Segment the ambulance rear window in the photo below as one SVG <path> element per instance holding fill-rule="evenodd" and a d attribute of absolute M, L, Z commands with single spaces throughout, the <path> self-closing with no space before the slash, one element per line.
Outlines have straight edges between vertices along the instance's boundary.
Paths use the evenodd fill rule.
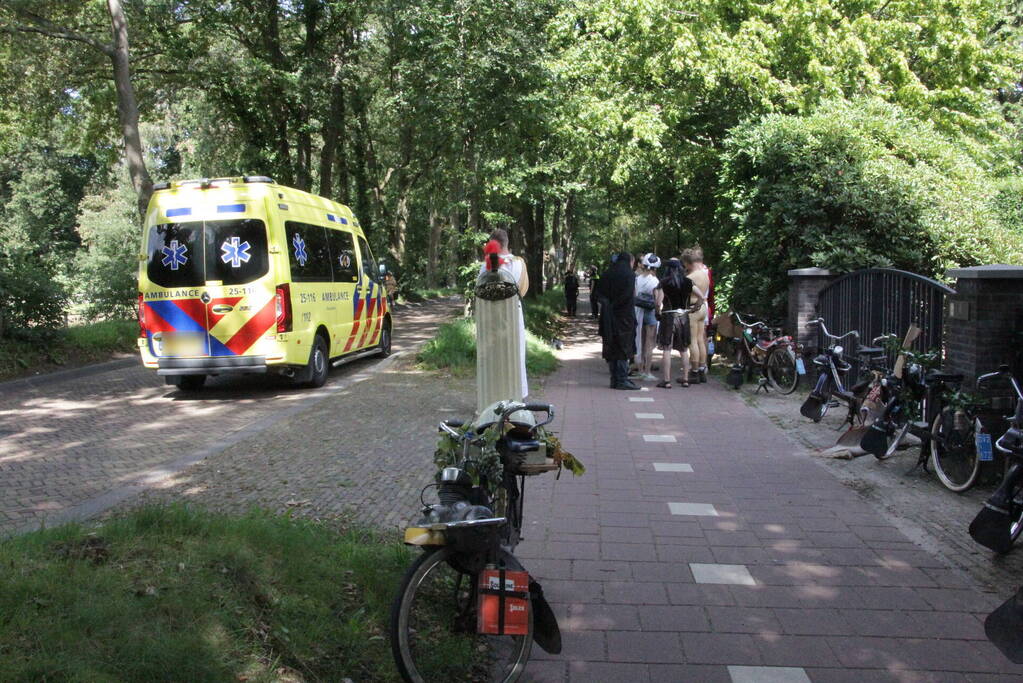
<path fill-rule="evenodd" d="M 235 219 L 214 221 L 196 221 L 155 225 L 151 227 L 149 236 L 147 273 L 150 281 L 163 287 L 200 286 L 211 280 L 221 280 L 224 285 L 237 285 L 249 283 L 265 275 L 269 268 L 266 227 L 262 221 L 254 219 Z"/>

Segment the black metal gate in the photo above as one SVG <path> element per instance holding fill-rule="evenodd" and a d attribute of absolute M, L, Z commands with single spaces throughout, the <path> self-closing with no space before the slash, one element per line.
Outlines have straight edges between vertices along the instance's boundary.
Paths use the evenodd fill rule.
<path fill-rule="evenodd" d="M 911 324 L 919 326 L 922 332 L 912 347 L 917 350 L 941 349 L 943 345 L 943 321 L 946 296 L 956 292 L 942 283 L 920 275 L 900 270 L 875 268 L 860 270 L 843 275 L 823 288 L 818 295 L 816 310 L 832 334 L 840 335 L 854 329 L 860 332 L 860 345 L 870 345 L 872 338 L 893 332 L 902 338 Z M 844 345 L 848 359 L 855 362 L 855 351 L 857 344 L 850 339 Z M 818 332 L 818 345 L 826 345 L 823 336 Z"/>

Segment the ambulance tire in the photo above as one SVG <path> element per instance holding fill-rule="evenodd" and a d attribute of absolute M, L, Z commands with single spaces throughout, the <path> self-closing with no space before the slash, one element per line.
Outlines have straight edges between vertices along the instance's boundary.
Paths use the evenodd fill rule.
<path fill-rule="evenodd" d="M 317 335 L 314 340 L 305 374 L 305 385 L 311 388 L 318 388 L 323 386 L 326 382 L 330 369 L 328 345 L 322 336 Z"/>
<path fill-rule="evenodd" d="M 391 323 L 389 317 L 385 322 L 382 328 L 379 342 L 378 343 L 379 355 L 384 358 L 390 356 L 391 352 Z"/>
<path fill-rule="evenodd" d="M 208 376 L 204 374 L 197 374 L 195 375 L 182 375 L 176 378 L 175 384 L 181 391 L 188 392 L 196 392 L 202 389 Z"/>

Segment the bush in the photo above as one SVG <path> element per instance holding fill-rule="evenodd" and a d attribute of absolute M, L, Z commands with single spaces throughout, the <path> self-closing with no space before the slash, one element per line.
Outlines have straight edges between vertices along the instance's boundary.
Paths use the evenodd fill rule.
<path fill-rule="evenodd" d="M 445 369 L 459 375 L 470 376 L 475 374 L 476 364 L 476 334 L 475 321 L 463 318 L 440 326 L 435 337 L 426 343 L 416 358 L 427 369 Z M 526 366 L 528 376 L 541 376 L 551 373 L 557 368 L 558 362 L 550 346 L 527 330 Z"/>
<path fill-rule="evenodd" d="M 541 295 L 523 300 L 525 326 L 527 330 L 540 339 L 550 341 L 560 336 L 563 323 L 561 313 L 564 303 L 564 289 L 559 286 L 547 290 Z"/>
<path fill-rule="evenodd" d="M 87 302 L 86 313 L 91 319 L 100 316 L 125 316 L 134 310 L 138 290 L 137 279 L 139 261 L 137 257 L 140 248 L 141 232 L 135 193 L 126 181 L 115 188 L 85 197 L 80 205 L 78 231 L 85 249 L 79 252 L 78 259 L 79 272 L 77 292 L 79 300 Z"/>
<path fill-rule="evenodd" d="M 787 269 L 812 266 L 843 272 L 865 267 L 893 267 L 939 278 L 947 268 L 997 262 L 1021 262 L 1023 237 L 999 226 L 990 209 L 990 178 L 955 142 L 944 137 L 928 123 L 911 118 L 898 107 L 877 100 L 827 101 L 809 116 L 773 115 L 735 128 L 726 141 L 719 187 L 719 219 L 729 227 L 731 238 L 721 266 L 732 305 L 766 314 L 783 314 L 787 289 Z"/>

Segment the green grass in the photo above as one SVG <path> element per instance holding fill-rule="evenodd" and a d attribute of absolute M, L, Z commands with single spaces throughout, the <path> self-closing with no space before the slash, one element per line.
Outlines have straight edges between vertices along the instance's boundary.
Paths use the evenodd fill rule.
<path fill-rule="evenodd" d="M 563 288 L 559 286 L 549 289 L 539 296 L 523 299 L 525 325 L 528 331 L 543 340 L 550 341 L 560 336 L 564 322 L 561 313 L 565 303 Z"/>
<path fill-rule="evenodd" d="M 419 363 L 427 369 L 446 369 L 459 376 L 474 376 L 476 367 L 476 337 L 475 322 L 470 319 L 459 319 L 440 326 L 435 337 L 426 343 L 417 356 Z M 528 376 L 540 376 L 548 374 L 557 369 L 558 363 L 551 347 L 532 333 L 527 331 L 526 363 Z"/>
<path fill-rule="evenodd" d="M 71 525 L 0 541 L 0 681 L 70 680 L 194 680 L 198 681 L 279 680 L 291 670 L 305 680 L 343 680 L 373 681 L 397 679 L 386 634 L 390 604 L 412 555 L 403 545 L 372 532 L 357 530 L 338 531 L 319 523 L 260 513 L 232 517 L 175 506 L 143 508 L 92 529 Z"/>
<path fill-rule="evenodd" d="M 77 365 L 104 360 L 118 352 L 134 352 L 137 348 L 138 323 L 134 320 L 108 320 L 56 330 L 21 330 L 10 338 L 0 338 L 0 380 L 37 371 L 47 371 L 68 365 Z"/>

